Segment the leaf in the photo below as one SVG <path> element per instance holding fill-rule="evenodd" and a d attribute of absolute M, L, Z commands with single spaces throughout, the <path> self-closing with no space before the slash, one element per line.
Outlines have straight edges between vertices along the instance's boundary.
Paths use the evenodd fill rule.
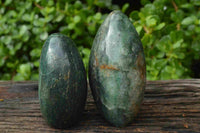
<path fill-rule="evenodd" d="M 90 49 L 86 48 L 82 49 L 82 52 L 85 57 L 89 58 L 90 53 Z"/>
<path fill-rule="evenodd" d="M 26 25 L 22 25 L 20 29 L 19 35 L 21 36 L 25 34 L 27 32 L 28 28 Z"/>
<path fill-rule="evenodd" d="M 25 8 L 28 9 L 30 9 L 32 5 L 32 3 L 30 2 L 26 2 L 25 4 Z"/>
<path fill-rule="evenodd" d="M 157 26 L 153 29 L 155 30 L 162 30 L 160 29 L 164 28 L 165 24 L 164 22 L 162 23 L 161 23 Z"/>
<path fill-rule="evenodd" d="M 39 27 L 43 27 L 45 23 L 45 19 L 43 18 L 38 18 L 40 19 L 35 19 L 33 22 L 34 25 Z"/>
<path fill-rule="evenodd" d="M 45 9 L 44 9 L 47 14 L 48 14 L 52 13 L 55 9 L 55 7 L 45 7 Z"/>
<path fill-rule="evenodd" d="M 95 20 L 100 20 L 102 16 L 103 15 L 99 12 L 95 14 L 94 17 Z"/>
<path fill-rule="evenodd" d="M 30 79 L 33 80 L 37 81 L 39 78 L 39 74 L 32 74 Z"/>
<path fill-rule="evenodd" d="M 139 14 L 138 16 L 139 12 L 137 11 L 132 11 L 129 16 L 130 16 L 130 18 L 134 20 L 138 20 L 139 18 Z"/>
<path fill-rule="evenodd" d="M 141 9 L 141 12 L 144 16 L 145 17 L 152 15 L 155 15 L 156 9 L 155 5 L 151 4 L 146 4 L 144 8 Z"/>
<path fill-rule="evenodd" d="M 143 44 L 146 44 L 148 46 L 152 45 L 152 44 L 154 40 L 153 36 L 150 34 L 145 34 L 141 40 Z"/>
<path fill-rule="evenodd" d="M 22 17 L 22 19 L 25 21 L 29 21 L 27 22 L 31 21 L 31 15 L 29 14 L 24 14 Z"/>
<path fill-rule="evenodd" d="M 173 20 L 175 22 L 179 23 L 183 20 L 184 16 L 184 11 L 183 11 L 179 9 L 178 11 L 174 12 L 173 11 L 170 15 L 171 20 Z"/>
<path fill-rule="evenodd" d="M 160 51 L 164 52 L 168 52 L 169 48 L 170 50 L 169 46 L 171 43 L 171 39 L 169 35 L 165 35 L 167 36 L 163 36 L 157 43 L 156 46 Z"/>
<path fill-rule="evenodd" d="M 0 58 L 0 67 L 2 67 L 4 65 L 5 61 L 5 60 Z"/>
<path fill-rule="evenodd" d="M 10 44 L 12 40 L 11 36 L 3 36 L 2 38 L 1 36 L 1 41 L 5 44 L 7 45 Z"/>
<path fill-rule="evenodd" d="M 136 30 L 138 33 L 139 35 L 143 27 L 142 26 L 138 26 L 137 25 Z"/>
<path fill-rule="evenodd" d="M 77 8 L 78 9 L 82 7 L 82 2 L 78 0 L 76 0 L 75 5 L 74 3 L 75 8 Z"/>
<path fill-rule="evenodd" d="M 39 64 L 39 60 L 38 60 L 33 63 L 35 67 L 39 67 L 40 63 Z"/>
<path fill-rule="evenodd" d="M 21 74 L 23 78 L 24 76 L 24 79 L 28 79 L 31 75 L 31 65 L 28 63 L 24 64 L 21 64 L 17 70 L 17 72 Z"/>
<path fill-rule="evenodd" d="M 28 34 L 26 34 L 22 37 L 22 41 L 25 42 L 27 42 L 29 40 L 30 36 L 30 34 L 26 33 Z"/>
<path fill-rule="evenodd" d="M 71 23 L 68 25 L 68 29 L 70 29 L 70 30 L 74 29 L 75 25 L 75 23 Z"/>
<path fill-rule="evenodd" d="M 45 16 L 45 23 L 50 22 L 52 19 L 53 21 L 54 16 L 52 15 L 47 15 L 49 16 Z"/>
<path fill-rule="evenodd" d="M 168 65 L 164 67 L 165 68 L 161 70 L 161 79 L 164 80 L 171 79 L 171 74 L 173 71 L 172 70 L 174 69 L 170 66 Z"/>
<path fill-rule="evenodd" d="M 0 10 L 0 14 L 4 14 L 5 12 L 5 8 L 1 7 Z"/>
<path fill-rule="evenodd" d="M 6 65 L 8 68 L 14 68 L 15 66 L 16 65 L 12 62 L 7 62 Z"/>
<path fill-rule="evenodd" d="M 42 32 L 44 33 L 40 34 L 40 39 L 42 40 L 46 40 L 48 36 L 48 33 L 46 32 Z"/>
<path fill-rule="evenodd" d="M 8 15 L 11 17 L 15 17 L 13 18 L 17 17 L 17 12 L 12 10 L 10 10 L 9 12 L 8 10 Z"/>
<path fill-rule="evenodd" d="M 187 4 L 183 4 L 179 7 L 188 9 L 193 7 L 193 4 L 189 3 L 185 3 Z"/>
<path fill-rule="evenodd" d="M 40 34 L 42 31 L 42 29 L 37 27 L 33 27 L 35 28 L 32 28 L 32 32 L 36 35 Z"/>
<path fill-rule="evenodd" d="M 55 22 L 59 22 L 62 21 L 65 16 L 64 14 L 60 14 L 62 15 L 58 15 L 55 20 Z"/>
<path fill-rule="evenodd" d="M 185 18 L 184 18 L 181 23 L 183 25 L 188 25 L 193 24 L 196 20 L 197 18 L 194 16 L 190 16 Z"/>
<path fill-rule="evenodd" d="M 48 2 L 48 6 L 54 6 L 55 4 L 53 0 L 49 0 Z"/>
<path fill-rule="evenodd" d="M 181 45 L 183 41 L 183 39 L 178 40 L 176 43 L 173 44 L 173 49 L 180 48 Z"/>
<path fill-rule="evenodd" d="M 37 48 L 33 49 L 30 53 L 31 57 L 40 57 L 41 51 L 41 49 Z"/>
<path fill-rule="evenodd" d="M 163 69 L 165 67 L 167 63 L 167 59 L 157 59 L 153 62 L 155 62 L 154 65 L 155 68 L 159 71 Z"/>
<path fill-rule="evenodd" d="M 152 27 L 156 25 L 157 24 L 157 20 L 155 19 L 156 18 L 152 16 L 148 16 L 146 19 L 146 24 L 148 27 Z"/>
<path fill-rule="evenodd" d="M 165 54 L 164 52 L 157 52 L 159 53 L 155 56 L 158 58 L 163 58 Z"/>
<path fill-rule="evenodd" d="M 124 13 L 126 12 L 126 11 L 129 7 L 129 3 L 125 3 L 127 4 L 124 4 L 121 11 Z"/>
<path fill-rule="evenodd" d="M 74 22 L 76 23 L 80 22 L 81 18 L 80 16 L 76 15 L 74 18 Z"/>
<path fill-rule="evenodd" d="M 22 81 L 27 80 L 22 76 L 23 75 L 19 73 L 13 77 L 13 80 L 16 81 Z"/>
<path fill-rule="evenodd" d="M 15 50 L 16 51 L 20 49 L 21 49 L 22 45 L 21 41 L 20 43 L 17 43 L 14 48 Z"/>
<path fill-rule="evenodd" d="M 60 32 L 64 34 L 66 32 L 68 32 L 68 26 L 61 26 L 59 29 Z"/>
<path fill-rule="evenodd" d="M 11 0 L 6 0 L 4 4 L 5 5 L 7 6 L 8 5 L 13 1 Z"/>

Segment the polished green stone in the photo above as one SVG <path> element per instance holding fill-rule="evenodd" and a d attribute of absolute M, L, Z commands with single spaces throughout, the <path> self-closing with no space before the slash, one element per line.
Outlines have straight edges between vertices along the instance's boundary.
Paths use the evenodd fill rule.
<path fill-rule="evenodd" d="M 40 108 L 43 116 L 46 120 L 49 125 L 56 128 L 67 128 L 77 123 L 84 109 L 86 99 L 87 91 L 87 81 L 85 69 L 82 61 L 77 49 L 76 48 L 74 43 L 71 39 L 64 35 L 56 33 L 51 35 L 46 41 L 42 49 L 40 60 L 39 77 L 39 92 Z"/>
<path fill-rule="evenodd" d="M 142 44 L 138 35 L 133 25 L 128 18 L 128 17 L 119 11 L 113 11 L 106 19 L 101 26 L 98 31 L 94 40 L 91 52 L 89 64 L 89 76 L 90 86 L 92 90 L 93 96 L 96 102 L 98 108 L 104 117 L 112 124 L 118 127 L 122 127 L 133 121 L 138 112 L 143 99 L 144 92 L 146 80 L 146 67 L 144 54 Z"/>

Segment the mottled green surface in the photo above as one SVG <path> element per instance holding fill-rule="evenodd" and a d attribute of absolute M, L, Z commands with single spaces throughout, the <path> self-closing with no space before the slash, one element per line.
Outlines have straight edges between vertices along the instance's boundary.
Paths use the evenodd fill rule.
<path fill-rule="evenodd" d="M 84 108 L 87 92 L 87 80 L 85 70 L 80 56 L 77 50 L 73 41 L 68 37 L 61 34 L 52 34 L 46 41 L 43 47 L 40 60 L 39 87 L 39 95 L 41 111 L 43 116 L 47 121 L 48 124 L 56 128 L 66 128 L 71 126 L 75 124 L 79 119 Z"/>
<path fill-rule="evenodd" d="M 91 89 L 98 108 L 106 119 L 115 126 L 122 127 L 126 125 L 132 121 L 136 115 L 142 102 L 144 93 L 146 78 L 146 68 L 145 59 L 141 42 L 139 37 L 135 29 L 132 24 L 129 20 L 128 17 L 119 11 L 114 11 L 109 15 L 101 26 L 94 40 L 90 57 L 89 68 L 89 76 Z"/>

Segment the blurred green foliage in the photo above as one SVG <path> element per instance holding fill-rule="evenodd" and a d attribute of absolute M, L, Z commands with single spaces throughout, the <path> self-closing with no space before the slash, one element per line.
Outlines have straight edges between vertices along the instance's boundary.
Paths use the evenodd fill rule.
<path fill-rule="evenodd" d="M 176 79 L 187 78 L 191 78 L 192 76 L 191 66 L 194 61 L 200 61 L 200 0 L 156 0 L 152 3 L 148 0 L 142 0 L 141 3 L 145 6 L 139 11 L 132 11 L 130 14 L 130 18 L 132 21 L 141 38 L 143 44 L 146 57 L 147 69 L 147 79 L 152 80 Z"/>
<path fill-rule="evenodd" d="M 62 33 L 73 39 L 77 45 L 86 67 L 87 68 L 91 45 L 95 35 L 100 25 L 107 15 L 107 13 L 115 9 L 119 9 L 119 7 L 112 4 L 112 0 L 68 0 L 67 2 L 63 0 L 23 0 L 19 1 L 9 0 L 0 0 L 0 80 L 38 80 L 38 75 L 39 59 L 42 46 L 49 35 L 56 32 Z M 139 11 L 133 11 L 128 15 L 136 28 L 141 38 L 144 48 L 147 65 L 147 79 L 150 80 L 169 79 L 188 78 L 192 77 L 191 65 L 195 61 L 200 60 L 200 0 L 155 0 L 151 2 L 153 0 L 140 0 L 144 7 Z M 125 14 L 129 6 L 128 2 L 121 9 Z"/>

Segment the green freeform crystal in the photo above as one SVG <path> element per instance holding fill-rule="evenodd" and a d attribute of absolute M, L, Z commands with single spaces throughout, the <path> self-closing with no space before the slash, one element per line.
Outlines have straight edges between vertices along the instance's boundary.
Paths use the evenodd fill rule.
<path fill-rule="evenodd" d="M 113 11 L 106 19 L 101 26 L 98 31 L 94 40 L 91 52 L 89 64 L 89 76 L 90 86 L 92 90 L 93 96 L 96 102 L 98 108 L 105 118 L 112 124 L 118 127 L 122 127 L 125 126 L 132 121 L 138 112 L 140 106 L 142 102 L 144 93 L 146 78 L 146 67 L 144 54 L 142 44 L 138 35 L 134 27 L 130 21 L 129 21 L 128 17 L 119 11 Z"/>
<path fill-rule="evenodd" d="M 39 77 L 39 94 L 40 106 L 43 117 L 44 117 L 49 125 L 56 128 L 66 128 L 70 127 L 75 124 L 76 124 L 80 117 L 82 112 L 83 112 L 86 99 L 87 91 L 87 81 L 85 69 L 82 61 L 77 49 L 76 48 L 74 42 L 68 37 L 61 34 L 52 34 L 46 41 L 43 47 L 40 60 Z"/>

